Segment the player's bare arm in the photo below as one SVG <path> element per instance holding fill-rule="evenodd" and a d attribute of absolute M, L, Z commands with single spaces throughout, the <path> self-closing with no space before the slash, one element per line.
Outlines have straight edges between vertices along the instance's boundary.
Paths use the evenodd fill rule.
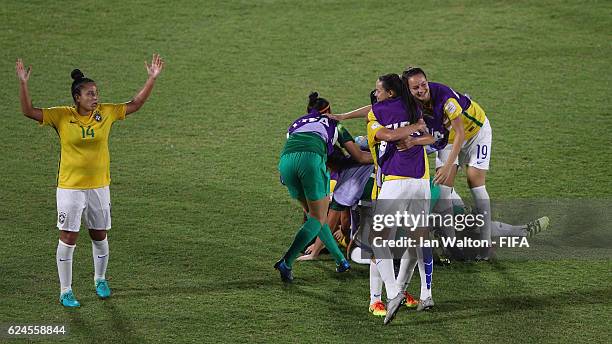
<path fill-rule="evenodd" d="M 372 164 L 373 160 L 372 156 L 368 150 L 368 152 L 362 151 L 356 143 L 352 141 L 351 141 L 344 143 L 344 146 L 354 160 L 355 160 L 361 164 Z"/>
<path fill-rule="evenodd" d="M 451 126 L 455 133 L 453 143 L 452 150 L 445 164 L 440 168 L 436 172 L 434 180 L 435 184 L 442 184 L 446 185 L 449 181 L 450 176 L 454 167 L 454 163 L 457 158 L 462 147 L 465 136 L 464 126 L 460 116 L 459 116 L 451 121 Z"/>
<path fill-rule="evenodd" d="M 338 114 L 330 114 L 329 117 L 336 120 L 340 121 L 345 120 L 356 118 L 366 118 L 368 114 L 371 110 L 371 105 L 368 105 L 351 111 L 346 113 Z"/>
<path fill-rule="evenodd" d="M 153 54 L 151 64 L 148 64 L 145 60 L 145 68 L 147 69 L 148 77 L 143 87 L 136 95 L 133 99 L 126 104 L 126 116 L 137 111 L 142 107 L 150 95 L 154 86 L 156 78 L 157 78 L 163 69 L 164 65 L 164 61 L 159 54 Z"/>
<path fill-rule="evenodd" d="M 394 130 L 386 128 L 379 129 L 376 134 L 376 139 L 383 141 L 392 142 L 401 140 L 408 137 L 417 131 L 422 133 L 426 131 L 426 127 L 424 122 L 418 122 L 418 123 L 399 128 Z"/>
<path fill-rule="evenodd" d="M 30 65 L 27 69 L 24 66 L 22 59 L 18 58 L 16 62 L 16 73 L 19 80 L 20 88 L 20 99 L 21 109 L 23 113 L 26 117 L 30 118 L 39 122 L 43 122 L 43 111 L 39 108 L 35 108 L 32 103 L 28 88 L 28 82 L 32 69 Z"/>
<path fill-rule="evenodd" d="M 411 136 L 395 143 L 399 151 L 410 149 L 414 146 L 419 145 L 423 146 L 428 145 L 435 143 L 435 139 L 430 133 L 424 133 L 420 136 L 415 138 Z"/>

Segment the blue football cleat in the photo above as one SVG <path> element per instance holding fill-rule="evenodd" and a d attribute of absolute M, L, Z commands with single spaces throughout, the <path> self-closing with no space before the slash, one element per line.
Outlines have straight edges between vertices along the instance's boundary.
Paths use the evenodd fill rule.
<path fill-rule="evenodd" d="M 105 299 L 111 296 L 111 291 L 108 285 L 108 283 L 105 279 L 95 280 L 96 293 L 101 299 Z"/>
<path fill-rule="evenodd" d="M 284 259 L 280 259 L 274 266 L 274 268 L 278 270 L 280 273 L 281 280 L 288 283 L 293 281 L 293 276 L 291 268 L 288 267 Z"/>
<path fill-rule="evenodd" d="M 80 303 L 76 300 L 72 291 L 73 290 L 68 290 L 60 295 L 60 299 L 59 300 L 61 304 L 65 307 L 73 308 L 80 307 Z"/>
<path fill-rule="evenodd" d="M 336 272 L 341 273 L 349 270 L 350 269 L 350 265 L 348 261 L 345 258 L 341 263 L 336 266 Z"/>

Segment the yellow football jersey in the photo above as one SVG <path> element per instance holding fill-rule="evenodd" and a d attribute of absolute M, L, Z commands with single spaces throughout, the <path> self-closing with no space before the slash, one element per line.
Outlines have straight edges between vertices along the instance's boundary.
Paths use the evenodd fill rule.
<path fill-rule="evenodd" d="M 470 105 L 467 110 L 463 110 L 455 98 L 449 98 L 444 105 L 444 112 L 449 121 L 450 122 L 445 123 L 446 127 L 449 128 L 449 138 L 448 142 L 452 143 L 454 139 L 455 133 L 450 124 L 451 121 L 460 115 L 464 126 L 465 136 L 465 141 L 469 140 L 477 134 L 484 123 L 486 119 L 486 115 L 484 111 L 476 102 L 472 100 Z"/>
<path fill-rule="evenodd" d="M 383 128 L 376 120 L 373 115 L 372 111 L 368 114 L 367 135 L 367 140 L 369 149 L 372 156 L 375 168 L 377 168 L 377 147 L 380 143 L 376 138 L 376 134 L 379 130 Z"/>
<path fill-rule="evenodd" d="M 126 113 L 126 104 L 99 104 L 90 116 L 83 116 L 78 114 L 75 107 L 66 106 L 43 109 L 43 120 L 42 125 L 48 125 L 54 128 L 60 137 L 61 152 L 57 182 L 59 188 L 76 189 L 91 189 L 103 187 L 110 185 L 110 159 L 108 145 L 109 134 L 113 123 L 117 120 L 124 120 Z"/>

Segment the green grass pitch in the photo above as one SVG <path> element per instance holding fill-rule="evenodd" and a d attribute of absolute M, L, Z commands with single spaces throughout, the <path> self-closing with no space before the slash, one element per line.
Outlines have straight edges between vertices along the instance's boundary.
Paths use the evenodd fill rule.
<path fill-rule="evenodd" d="M 612 196 L 610 128 L 612 2 L 606 1 L 205 1 L 3 1 L 0 11 L 0 171 L 0 325 L 66 324 L 70 335 L 51 338 L 10 339 L 0 334 L 0 342 L 157 343 L 192 342 L 401 342 L 463 343 L 606 342 L 612 335 L 612 257 L 609 234 L 584 227 L 581 236 L 602 238 L 597 249 L 573 247 L 557 217 L 552 216 L 553 230 L 534 239 L 531 253 L 523 257 L 507 254 L 493 264 L 458 265 L 434 270 L 435 311 L 424 313 L 402 311 L 390 327 L 368 314 L 368 268 L 361 265 L 338 277 L 330 260 L 295 264 L 296 283 L 284 288 L 272 266 L 291 241 L 301 221 L 300 209 L 278 182 L 277 162 L 287 125 L 304 112 L 308 93 L 314 89 L 332 101 L 334 112 L 344 112 L 365 104 L 378 76 L 413 65 L 423 66 L 431 80 L 445 83 L 476 98 L 490 117 L 494 135 L 488 189 L 492 199 L 535 199 L 610 200 Z M 111 137 L 113 228 L 110 233 L 111 256 L 107 275 L 114 294 L 110 300 L 98 301 L 93 290 L 91 246 L 84 231 L 75 251 L 73 288 L 83 307 L 66 311 L 57 302 L 59 287 L 54 258 L 58 235 L 55 225 L 55 181 L 60 148 L 56 134 L 21 115 L 14 66 L 18 56 L 34 68 L 29 85 L 35 107 L 70 104 L 70 71 L 76 67 L 98 82 L 102 102 L 127 102 L 147 79 L 143 61 L 158 51 L 167 63 L 148 103 L 138 113 L 114 126 Z M 361 121 L 346 122 L 355 136 L 365 132 Z M 457 183 L 460 194 L 469 195 L 462 174 Z"/>

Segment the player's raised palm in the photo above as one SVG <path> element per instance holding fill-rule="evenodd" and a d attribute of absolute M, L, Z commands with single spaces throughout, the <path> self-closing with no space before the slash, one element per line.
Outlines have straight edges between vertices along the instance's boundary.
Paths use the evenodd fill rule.
<path fill-rule="evenodd" d="M 145 60 L 145 64 L 149 77 L 154 78 L 155 78 L 160 74 L 162 70 L 164 65 L 164 61 L 161 58 L 159 54 L 153 54 L 153 55 L 150 66 Z"/>
<path fill-rule="evenodd" d="M 27 82 L 29 79 L 31 71 L 31 66 L 26 69 L 24 66 L 22 59 L 17 59 L 16 66 L 16 72 L 17 76 L 21 82 Z"/>

